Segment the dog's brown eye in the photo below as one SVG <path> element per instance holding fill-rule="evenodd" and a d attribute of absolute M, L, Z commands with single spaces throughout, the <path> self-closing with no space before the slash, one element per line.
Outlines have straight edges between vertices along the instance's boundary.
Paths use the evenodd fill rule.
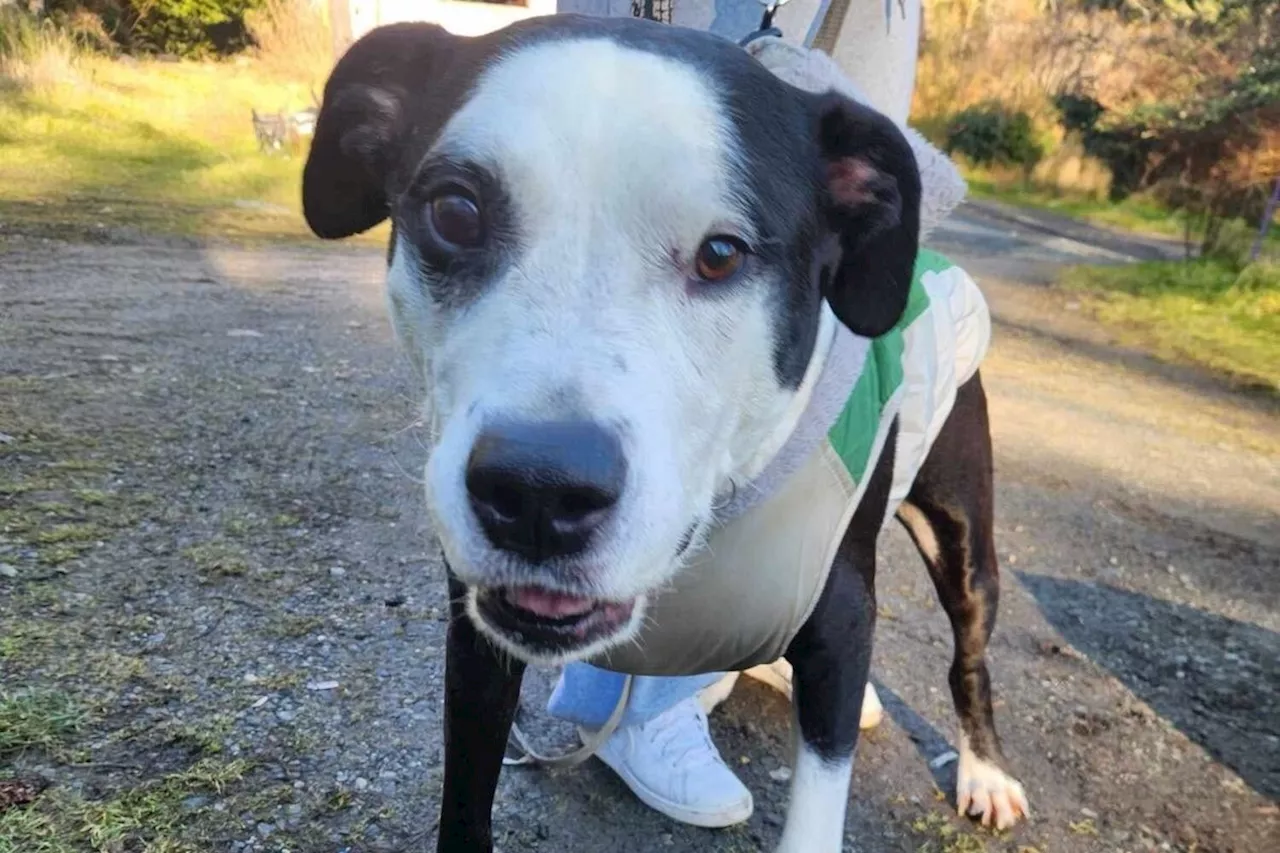
<path fill-rule="evenodd" d="M 443 242 L 457 248 L 471 248 L 480 244 L 483 238 L 483 222 L 478 205 L 471 197 L 455 192 L 449 192 L 435 196 L 429 203 L 430 224 L 437 237 Z"/>
<path fill-rule="evenodd" d="M 706 239 L 698 249 L 695 262 L 696 272 L 700 279 L 712 283 L 724 281 L 733 276 L 741 267 L 745 260 L 747 249 L 740 241 L 735 238 L 724 236 L 717 236 Z"/>

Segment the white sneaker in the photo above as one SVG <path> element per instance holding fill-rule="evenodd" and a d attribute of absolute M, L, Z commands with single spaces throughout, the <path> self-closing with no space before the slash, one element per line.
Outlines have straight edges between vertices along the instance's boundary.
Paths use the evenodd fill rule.
<path fill-rule="evenodd" d="M 679 822 L 705 828 L 722 828 L 746 821 L 753 813 L 753 799 L 750 792 L 723 761 L 709 734 L 708 721 L 696 696 L 678 704 L 657 717 L 643 724 L 621 727 L 598 749 L 597 757 L 614 770 L 646 805 Z"/>
<path fill-rule="evenodd" d="M 784 695 L 790 700 L 792 696 L 793 669 L 790 663 L 784 657 L 770 664 L 762 664 L 746 671 L 746 675 L 771 687 Z M 883 721 L 884 709 L 873 684 L 869 680 L 866 685 L 860 718 L 860 730 L 867 730 L 875 728 Z"/>

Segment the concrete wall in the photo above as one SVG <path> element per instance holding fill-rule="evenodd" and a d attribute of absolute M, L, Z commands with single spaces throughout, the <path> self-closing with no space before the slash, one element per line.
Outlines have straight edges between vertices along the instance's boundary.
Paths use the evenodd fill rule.
<path fill-rule="evenodd" d="M 525 0 L 525 5 L 508 5 L 460 0 L 349 0 L 352 23 L 352 38 L 358 38 L 377 25 L 409 21 L 424 21 L 437 23 L 455 34 L 467 36 L 480 35 L 500 28 L 521 19 L 555 13 L 557 0 Z"/>

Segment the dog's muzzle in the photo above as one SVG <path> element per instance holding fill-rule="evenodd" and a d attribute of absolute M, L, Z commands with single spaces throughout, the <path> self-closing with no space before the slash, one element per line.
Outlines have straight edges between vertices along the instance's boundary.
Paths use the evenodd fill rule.
<path fill-rule="evenodd" d="M 516 557 L 533 568 L 569 563 L 587 552 L 596 536 L 612 520 L 626 484 L 627 465 L 618 436 L 592 421 L 556 422 L 505 422 L 488 425 L 478 436 L 467 461 L 465 480 L 470 508 L 491 546 Z M 491 626 L 519 645 L 546 651 L 565 652 L 611 636 L 628 626 L 636 601 L 604 601 L 573 590 L 582 579 L 565 577 L 552 589 L 539 585 L 476 586 L 477 613 Z"/>

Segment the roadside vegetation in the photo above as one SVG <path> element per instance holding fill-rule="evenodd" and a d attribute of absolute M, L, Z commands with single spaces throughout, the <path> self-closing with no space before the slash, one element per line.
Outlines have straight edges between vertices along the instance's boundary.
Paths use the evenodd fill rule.
<path fill-rule="evenodd" d="M 1163 360 L 1208 368 L 1229 377 L 1235 385 L 1280 396 L 1280 263 L 1257 262 L 1241 268 L 1220 258 L 1185 262 L 1156 262 L 1125 266 L 1073 268 L 1064 275 L 1063 286 L 1076 294 L 1097 318 L 1109 327 L 1122 343 L 1149 351 Z"/>
<path fill-rule="evenodd" d="M 1249 387 L 1280 389 L 1280 225 L 1273 195 L 1280 189 L 1280 0 L 941 0 L 926 0 L 922 50 L 912 118 L 922 131 L 956 158 L 969 180 L 972 197 L 1053 212 L 1099 225 L 1183 240 L 1187 261 L 1069 270 L 1061 280 L 1118 339 L 1165 359 L 1207 367 Z"/>
<path fill-rule="evenodd" d="M 921 58 L 912 116 L 918 127 L 970 169 L 976 193 L 1088 217 L 1097 222 L 1187 237 L 1205 256 L 1215 253 L 1224 234 L 1241 221 L 1256 231 L 1280 173 L 1280 0 L 982 0 L 926 0 Z"/>
<path fill-rule="evenodd" d="M 229 57 L 180 60 L 153 54 L 123 55 L 92 16 L 37 19 L 12 7 L 0 10 L 0 219 L 0 232 L 92 239 L 126 239 L 142 234 L 246 240 L 310 238 L 300 214 L 299 179 L 306 141 L 298 138 L 278 150 L 262 152 L 255 137 L 251 113 L 288 113 L 312 107 L 327 74 L 330 48 L 323 22 L 308 16 L 306 0 L 270 0 L 250 21 L 249 31 L 261 33 L 261 47 Z"/>

